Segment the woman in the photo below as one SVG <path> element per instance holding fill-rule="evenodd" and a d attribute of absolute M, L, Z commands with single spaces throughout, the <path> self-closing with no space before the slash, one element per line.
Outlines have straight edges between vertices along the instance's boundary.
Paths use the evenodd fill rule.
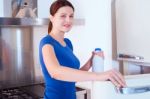
<path fill-rule="evenodd" d="M 66 0 L 57 0 L 51 5 L 50 10 L 50 21 L 48 31 L 48 35 L 43 38 L 40 43 L 40 47 L 39 52 L 40 56 L 40 60 L 43 72 L 46 85 L 44 97 L 46 99 L 76 99 L 75 90 L 75 82 L 82 81 L 101 81 L 110 80 L 116 86 L 120 87 L 124 87 L 125 86 L 125 82 L 123 76 L 118 72 L 114 70 L 112 70 L 102 73 L 96 73 L 88 72 L 91 66 L 92 62 L 93 55 L 96 54 L 95 52 L 83 67 L 79 69 L 80 65 L 80 63 L 78 59 L 74 54 L 73 52 L 73 48 L 72 44 L 70 40 L 66 38 L 64 38 L 65 32 L 68 32 L 71 28 L 73 23 L 74 13 L 74 8 L 70 2 Z M 98 53 L 101 57 L 103 53 Z"/>

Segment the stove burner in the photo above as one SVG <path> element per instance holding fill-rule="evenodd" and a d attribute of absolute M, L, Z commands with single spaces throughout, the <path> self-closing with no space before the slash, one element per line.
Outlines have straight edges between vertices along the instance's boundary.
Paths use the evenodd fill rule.
<path fill-rule="evenodd" d="M 0 90 L 0 99 L 36 99 L 28 93 L 23 90 L 22 90 L 18 88 L 13 88 L 15 89 L 6 89 Z"/>
<path fill-rule="evenodd" d="M 44 84 L 42 83 L 38 84 L 34 84 L 30 85 L 22 86 L 13 87 L 4 89 L 0 89 L 0 99 L 43 99 L 44 93 L 45 87 L 44 89 Z"/>

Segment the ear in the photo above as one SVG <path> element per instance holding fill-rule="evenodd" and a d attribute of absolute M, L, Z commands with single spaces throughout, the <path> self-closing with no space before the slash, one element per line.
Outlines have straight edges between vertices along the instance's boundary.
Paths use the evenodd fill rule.
<path fill-rule="evenodd" d="M 53 16 L 51 15 L 50 14 L 49 18 L 52 23 L 53 21 Z"/>

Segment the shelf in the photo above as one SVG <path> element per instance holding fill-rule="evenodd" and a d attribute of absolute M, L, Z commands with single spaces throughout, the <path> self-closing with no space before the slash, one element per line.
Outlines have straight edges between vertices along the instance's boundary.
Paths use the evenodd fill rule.
<path fill-rule="evenodd" d="M 118 61 L 122 61 L 131 63 L 136 65 L 145 66 L 149 66 L 150 68 L 150 62 L 145 62 L 145 61 L 141 59 L 141 60 L 130 59 L 126 58 L 117 58 Z"/>
<path fill-rule="evenodd" d="M 48 25 L 49 23 L 49 19 L 47 18 L 12 18 L 0 17 L 0 26 L 35 26 Z M 75 19 L 74 21 L 74 25 L 84 25 L 85 24 L 85 20 L 83 19 Z"/>

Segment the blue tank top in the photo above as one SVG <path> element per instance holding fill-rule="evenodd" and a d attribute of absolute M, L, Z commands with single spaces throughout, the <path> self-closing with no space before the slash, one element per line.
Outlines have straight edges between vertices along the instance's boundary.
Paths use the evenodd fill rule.
<path fill-rule="evenodd" d="M 39 53 L 40 61 L 44 77 L 46 87 L 45 88 L 44 99 L 76 99 L 76 95 L 75 93 L 76 91 L 75 86 L 75 82 L 69 82 L 65 81 L 57 80 L 51 77 L 51 76 L 48 72 L 45 65 L 44 60 L 43 62 L 42 47 L 46 44 L 51 44 L 49 45 L 53 46 L 55 54 L 60 65 L 63 66 L 72 68 L 77 69 L 79 69 L 80 63 L 77 57 L 74 55 L 73 50 L 72 44 L 70 40 L 66 38 L 64 40 L 66 44 L 65 48 L 64 46 L 63 46 L 57 41 L 49 35 L 46 36 L 41 40 L 39 48 Z"/>

